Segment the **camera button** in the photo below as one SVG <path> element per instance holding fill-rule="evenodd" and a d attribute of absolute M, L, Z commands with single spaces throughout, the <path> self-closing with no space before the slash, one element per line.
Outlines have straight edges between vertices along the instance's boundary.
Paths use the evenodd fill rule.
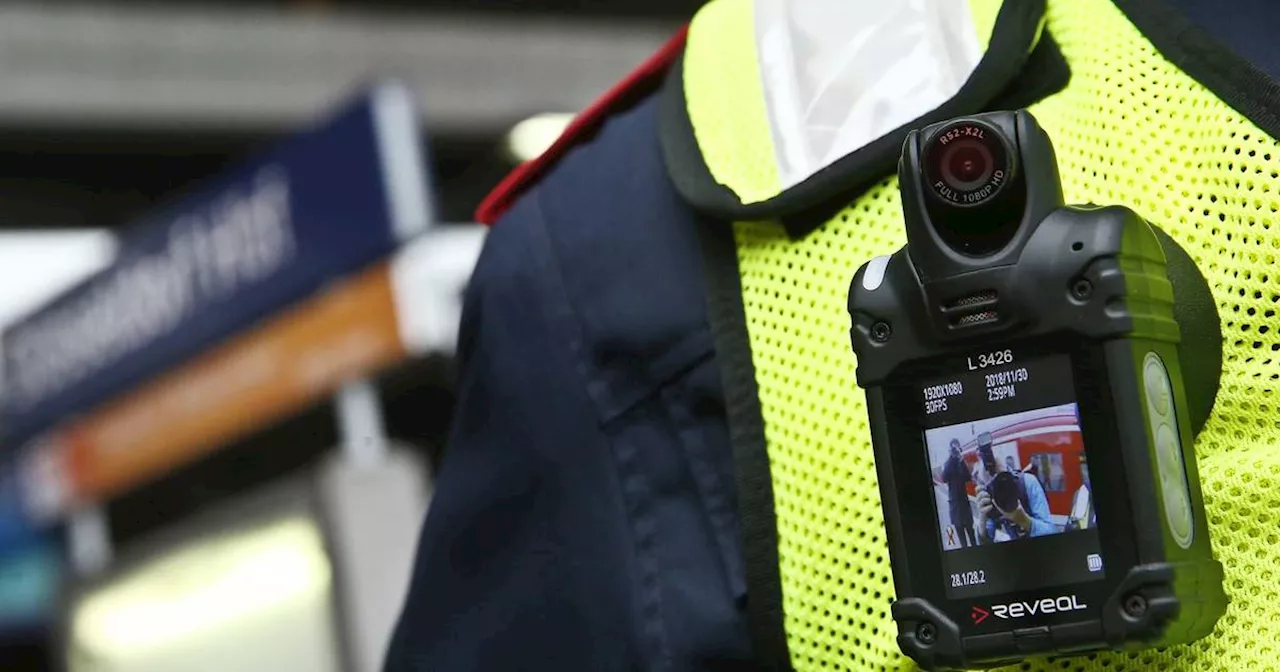
<path fill-rule="evenodd" d="M 1192 533 L 1192 526 L 1190 504 L 1186 493 L 1180 482 L 1170 483 L 1166 481 L 1164 485 L 1164 501 L 1169 524 L 1176 541 L 1183 547 L 1189 546 Z"/>
<path fill-rule="evenodd" d="M 1013 631 L 1015 647 L 1022 653 L 1033 653 L 1053 649 L 1053 644 L 1048 626 L 1040 626 L 1038 627 L 1021 628 Z"/>
<path fill-rule="evenodd" d="M 865 269 L 862 281 L 863 288 L 868 291 L 875 291 L 880 287 L 884 280 L 888 264 L 891 258 L 889 255 L 883 255 L 874 258 L 867 263 Z"/>
<path fill-rule="evenodd" d="M 1155 431 L 1155 444 L 1162 495 L 1167 523 L 1174 540 L 1183 548 L 1188 548 L 1193 540 L 1193 525 L 1191 507 L 1180 441 L 1168 423 L 1162 422 Z"/>
<path fill-rule="evenodd" d="M 1171 392 L 1167 372 L 1160 358 L 1154 353 L 1148 353 L 1145 359 L 1144 367 L 1145 389 L 1148 402 L 1159 417 L 1167 417 L 1169 413 L 1171 404 Z"/>
<path fill-rule="evenodd" d="M 1181 476 L 1181 447 L 1177 437 L 1168 423 L 1161 423 L 1155 434 L 1157 457 L 1161 474 L 1165 480 L 1174 480 Z"/>

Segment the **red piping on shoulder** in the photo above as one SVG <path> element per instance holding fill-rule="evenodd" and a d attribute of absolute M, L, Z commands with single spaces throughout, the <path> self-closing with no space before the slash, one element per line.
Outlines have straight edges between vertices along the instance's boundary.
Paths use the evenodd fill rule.
<path fill-rule="evenodd" d="M 671 39 L 627 76 L 575 117 L 555 142 L 541 155 L 520 165 L 503 180 L 482 202 L 475 213 L 476 221 L 490 225 L 503 215 L 528 188 L 535 184 L 572 148 L 591 138 L 609 117 L 641 100 L 660 85 L 664 75 L 683 49 L 687 32 L 686 24 Z"/>

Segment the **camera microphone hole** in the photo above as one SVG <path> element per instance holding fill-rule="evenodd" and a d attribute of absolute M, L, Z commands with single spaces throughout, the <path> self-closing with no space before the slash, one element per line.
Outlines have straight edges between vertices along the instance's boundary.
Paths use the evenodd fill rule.
<path fill-rule="evenodd" d="M 957 298 L 947 302 L 943 306 L 943 311 L 949 311 L 984 305 L 994 303 L 998 298 L 998 292 L 993 289 L 978 292 Z"/>

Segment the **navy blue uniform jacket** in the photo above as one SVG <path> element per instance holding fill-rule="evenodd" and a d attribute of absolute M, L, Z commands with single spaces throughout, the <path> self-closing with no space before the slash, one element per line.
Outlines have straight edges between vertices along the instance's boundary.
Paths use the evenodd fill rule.
<path fill-rule="evenodd" d="M 654 96 L 608 119 L 595 137 L 570 151 L 493 226 L 467 292 L 460 336 L 459 408 L 422 537 L 411 589 L 386 662 L 388 671 L 592 671 L 740 669 L 749 656 L 742 554 L 739 545 L 731 449 L 720 380 L 707 318 L 699 243 L 692 215 L 668 182 L 659 147 Z"/>

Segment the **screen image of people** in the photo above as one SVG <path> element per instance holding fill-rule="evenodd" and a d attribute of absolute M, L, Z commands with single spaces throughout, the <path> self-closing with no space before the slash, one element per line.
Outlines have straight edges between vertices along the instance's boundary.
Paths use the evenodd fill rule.
<path fill-rule="evenodd" d="M 933 481 L 940 538 L 945 551 L 1031 538 L 1091 528 L 1095 525 L 1086 460 L 1076 404 L 1067 404 L 925 430 L 925 435 Z"/>

